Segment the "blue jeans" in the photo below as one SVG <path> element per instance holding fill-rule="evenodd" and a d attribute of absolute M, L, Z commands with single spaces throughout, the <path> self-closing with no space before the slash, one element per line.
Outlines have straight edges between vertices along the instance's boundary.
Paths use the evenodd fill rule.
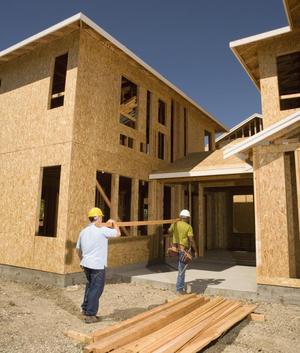
<path fill-rule="evenodd" d="M 91 269 L 84 267 L 84 270 L 87 280 L 83 302 L 81 306 L 83 311 L 88 316 L 94 316 L 97 314 L 99 306 L 99 299 L 103 292 L 105 281 L 105 269 L 101 269 L 97 270 L 95 269 Z"/>
<path fill-rule="evenodd" d="M 179 251 L 178 256 L 178 273 L 176 285 L 176 291 L 179 292 L 183 291 L 185 286 L 185 271 L 184 269 L 186 264 L 182 261 L 183 255 L 184 253 L 181 251 Z"/>

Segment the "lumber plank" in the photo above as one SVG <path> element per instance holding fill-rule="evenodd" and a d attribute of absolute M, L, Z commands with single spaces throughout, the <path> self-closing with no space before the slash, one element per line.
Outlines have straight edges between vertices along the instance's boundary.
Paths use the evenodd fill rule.
<path fill-rule="evenodd" d="M 240 302 L 234 302 L 227 300 L 221 308 L 217 308 L 206 317 L 205 319 L 194 325 L 191 328 L 178 334 L 176 338 L 166 343 L 166 344 L 155 350 L 152 352 L 159 353 L 172 353 L 177 351 L 180 349 L 202 331 L 206 331 L 209 327 L 223 318 L 226 317 L 242 305 Z"/>
<path fill-rule="evenodd" d="M 117 225 L 120 227 L 143 226 L 141 225 L 152 225 L 169 224 L 174 223 L 179 220 L 177 219 L 170 219 L 166 220 L 157 220 L 139 221 L 127 221 L 121 222 L 123 221 L 117 221 Z M 108 222 L 104 223 L 104 222 L 100 224 L 100 226 L 104 226 L 111 227 L 112 225 L 112 223 Z"/>
<path fill-rule="evenodd" d="M 187 314 L 197 308 L 204 301 L 203 297 L 190 298 L 190 299 L 175 306 L 167 309 L 147 319 L 140 322 L 135 325 L 113 334 L 89 345 L 85 347 L 84 352 L 103 353 L 111 350 L 116 349 L 153 332 L 158 330 L 171 322 L 175 321 L 180 317 Z"/>
<path fill-rule="evenodd" d="M 187 344 L 181 349 L 177 352 L 186 353 L 196 353 L 207 345 L 211 342 L 215 340 L 219 337 L 225 332 L 237 323 L 249 315 L 256 307 L 256 305 L 243 305 L 242 307 L 238 308 L 230 315 L 220 320 L 212 326 L 207 330 L 205 330 L 195 337 L 194 340 Z"/>
<path fill-rule="evenodd" d="M 132 352 L 144 352 L 148 353 L 153 351 L 174 338 L 181 332 L 193 326 L 197 322 L 204 319 L 212 314 L 212 309 L 225 303 L 227 301 L 222 298 L 217 298 L 210 300 L 206 298 L 204 304 L 190 313 L 173 322 L 159 330 L 144 337 L 127 345 L 123 346 L 120 350 L 116 350 L 113 352 L 120 353 L 125 349 L 129 350 Z"/>
<path fill-rule="evenodd" d="M 145 320 L 163 311 L 181 303 L 186 301 L 187 299 L 196 297 L 196 294 L 193 293 L 186 296 L 182 296 L 164 304 L 158 306 L 152 309 L 145 312 L 139 314 L 133 317 L 116 324 L 107 327 L 99 330 L 94 331 L 91 333 L 92 341 L 94 342 L 110 335 L 114 333 L 118 332 L 143 320 Z"/>
<path fill-rule="evenodd" d="M 86 343 L 86 344 L 91 342 L 92 340 L 92 336 L 89 334 L 82 333 L 74 330 L 68 330 L 64 332 L 64 335 L 77 341 L 78 342 L 82 343 Z"/>
<path fill-rule="evenodd" d="M 265 315 L 260 313 L 250 313 L 248 316 L 249 320 L 258 322 L 262 322 L 265 321 Z"/>

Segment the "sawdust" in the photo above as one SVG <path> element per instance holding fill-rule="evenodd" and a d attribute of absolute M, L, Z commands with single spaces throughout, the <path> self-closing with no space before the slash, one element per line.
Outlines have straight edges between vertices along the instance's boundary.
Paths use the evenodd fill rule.
<path fill-rule="evenodd" d="M 69 329 L 88 332 L 115 322 L 126 319 L 175 297 L 173 292 L 166 290 L 158 290 L 149 286 L 126 283 L 107 284 L 100 302 L 100 311 L 103 321 L 99 323 L 89 325 L 83 324 L 80 308 L 84 287 L 80 286 L 62 288 L 47 287 L 35 284 L 23 284 L 10 281 L 0 278 L 0 353 L 76 353 L 82 352 L 82 346 L 64 336 L 63 332 Z M 205 350 L 206 353 L 250 353 L 254 352 L 273 353 L 300 353 L 300 308 L 296 306 L 263 303 L 259 305 L 258 311 L 265 314 L 266 322 L 252 322 L 244 321 L 231 330 L 214 344 Z"/>

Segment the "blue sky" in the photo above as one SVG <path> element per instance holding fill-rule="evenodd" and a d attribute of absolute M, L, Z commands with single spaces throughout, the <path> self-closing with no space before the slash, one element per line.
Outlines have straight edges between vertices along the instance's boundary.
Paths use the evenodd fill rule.
<path fill-rule="evenodd" d="M 53 0 L 49 1 L 35 0 L 10 0 L 1 2 L 0 21 L 0 51 L 78 12 L 82 12 L 126 46 L 207 110 L 229 128 L 253 113 L 261 111 L 259 92 L 229 49 L 230 41 L 288 25 L 281 0 L 143 0 Z"/>

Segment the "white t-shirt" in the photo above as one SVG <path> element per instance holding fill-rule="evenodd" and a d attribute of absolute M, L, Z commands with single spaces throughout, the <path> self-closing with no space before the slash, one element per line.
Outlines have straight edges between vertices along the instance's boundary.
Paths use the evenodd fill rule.
<path fill-rule="evenodd" d="M 92 223 L 85 228 L 81 231 L 77 243 L 76 248 L 81 250 L 82 254 L 82 259 L 79 265 L 92 269 L 104 269 L 107 265 L 108 242 L 108 238 L 115 237 L 117 236 L 117 230 L 106 227 L 98 227 Z"/>

